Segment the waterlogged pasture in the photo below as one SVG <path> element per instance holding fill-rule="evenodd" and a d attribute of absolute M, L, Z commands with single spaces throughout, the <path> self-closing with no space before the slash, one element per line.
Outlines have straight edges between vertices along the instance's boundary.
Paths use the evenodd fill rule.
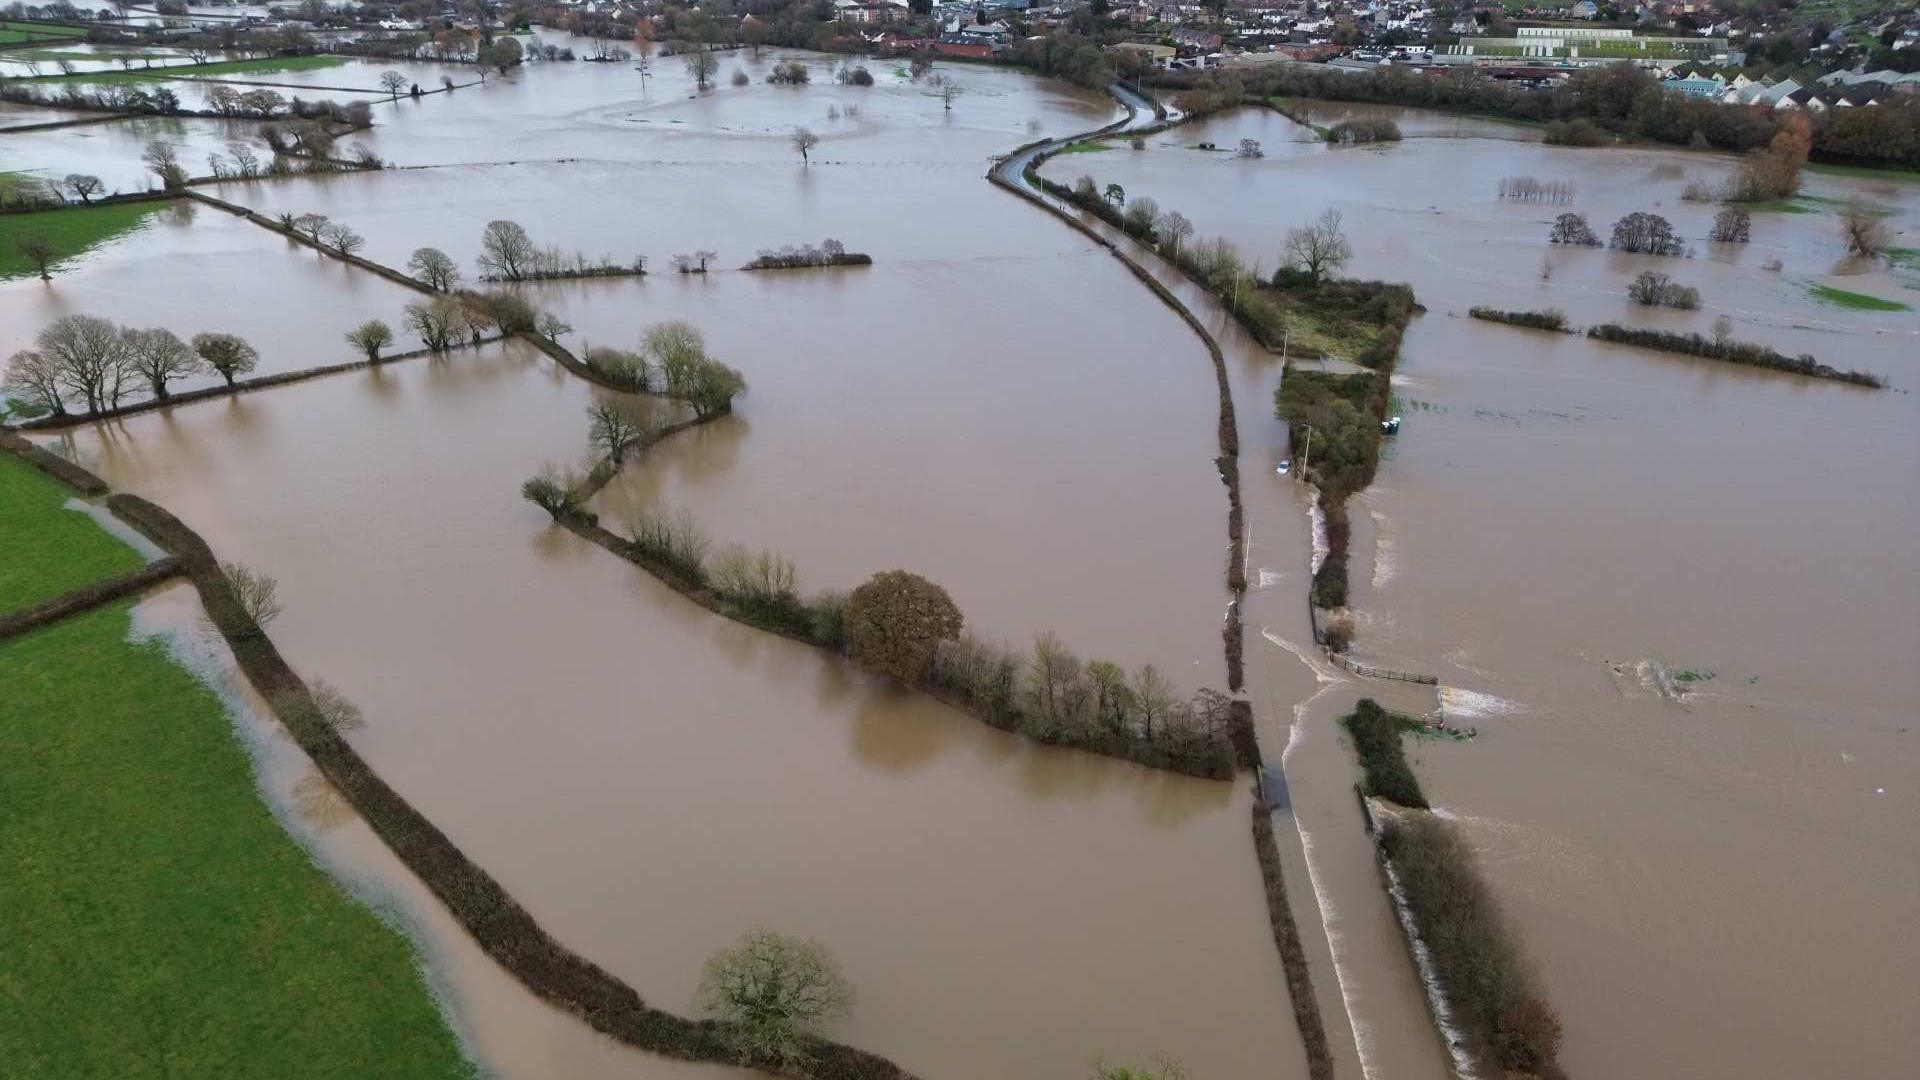
<path fill-rule="evenodd" d="M 1409 329 L 1394 392 L 1405 425 L 1355 514 L 1354 587 L 1360 660 L 1440 675 L 1440 705 L 1479 740 L 1418 744 L 1415 766 L 1430 797 L 1462 822 L 1534 955 L 1567 1026 L 1565 1062 L 1572 1073 L 1634 1071 L 1732 1077 L 1777 1072 L 1906 1073 L 1917 1061 L 1890 1001 L 1919 961 L 1899 909 L 1920 878 L 1902 831 L 1916 807 L 1916 758 L 1904 721 L 1920 691 L 1904 655 L 1916 629 L 1905 597 L 1920 581 L 1909 537 L 1920 523 L 1912 487 L 1920 316 L 1823 305 L 1812 293 L 1822 285 L 1905 303 L 1916 297 L 1911 273 L 1846 257 L 1835 211 L 1851 199 L 1878 206 L 1901 244 L 1920 230 L 1915 188 L 1873 177 L 1808 173 L 1809 214 L 1755 214 L 1750 245 L 1714 245 L 1703 239 L 1716 207 L 1679 198 L 1689 179 L 1718 182 L 1732 160 L 1666 151 L 1579 151 L 1533 145 L 1523 127 L 1496 138 L 1441 136 L 1422 114 L 1400 114 L 1404 143 L 1340 150 L 1287 139 L 1284 117 L 1245 110 L 1152 138 L 1148 150 L 1057 158 L 1045 174 L 1064 183 L 1083 171 L 1192 216 L 1201 236 L 1225 233 L 1271 269 L 1290 229 L 1329 206 L 1342 211 L 1355 251 L 1350 274 L 1408 281 L 1429 311 Z M 1564 309 L 1576 326 L 1612 321 L 1701 334 L 1725 314 L 1737 338 L 1888 376 L 1893 390 L 1877 392 L 1469 320 L 1470 305 Z M 1619 215 L 1644 209 L 1668 216 L 1695 251 L 1690 259 L 1549 248 L 1544 239 L 1554 214 L 1583 212 L 1603 237 Z M 1298 802 L 1351 780 L 1339 757 L 1310 752 L 1338 709 L 1333 694 L 1304 710 L 1287 773 Z M 1626 301 L 1625 283 L 1650 268 L 1701 290 L 1700 311 L 1642 309 Z M 1261 597 L 1257 666 L 1291 668 L 1292 615 Z M 1495 188 L 1508 175 L 1575 182 L 1571 206 L 1501 203 Z M 1314 883 L 1340 893 L 1336 838 L 1301 819 L 1319 856 Z M 1199 140 L 1229 146 L 1261 138 L 1269 157 L 1250 162 L 1190 149 Z M 1263 491 L 1248 491 L 1262 572 L 1294 569 L 1261 552 Z M 1289 485 L 1261 469 L 1259 486 Z"/>
<path fill-rule="evenodd" d="M 589 389 L 533 353 L 500 349 L 329 379 L 76 433 L 74 450 L 112 483 L 170 506 L 224 553 L 278 575 L 286 611 L 273 627 L 283 651 L 360 702 L 370 721 L 355 746 L 554 931 L 666 1006 L 686 1009 L 704 956 L 756 922 L 819 936 L 843 962 L 863 997 L 846 1037 L 930 1075 L 1071 1075 L 1096 1056 L 1143 1058 L 1162 1052 L 1215 1074 L 1302 1067 L 1246 835 L 1247 795 L 1238 785 L 1183 780 L 1072 752 L 1044 750 L 857 674 L 840 661 L 708 615 L 621 561 L 554 528 L 513 490 L 539 463 L 579 453 Z M 1090 981 L 1126 989 L 1121 1000 L 1085 992 Z"/>
<path fill-rule="evenodd" d="M 29 275 L 0 283 L 0 356 L 32 346 L 35 335 L 54 319 L 71 314 L 101 315 L 124 325 L 166 327 L 186 341 L 199 332 L 232 332 L 249 340 L 261 354 L 255 376 L 363 359 L 342 337 L 366 319 L 381 318 L 398 330 L 405 305 L 418 298 L 411 290 L 343 264 L 213 207 L 180 200 L 148 216 L 142 227 L 71 261 L 47 283 Z M 208 374 L 174 383 L 175 391 L 220 384 L 219 376 Z M 396 345 L 395 351 L 417 347 L 417 341 Z M 129 399 L 147 396 L 143 386 Z"/>

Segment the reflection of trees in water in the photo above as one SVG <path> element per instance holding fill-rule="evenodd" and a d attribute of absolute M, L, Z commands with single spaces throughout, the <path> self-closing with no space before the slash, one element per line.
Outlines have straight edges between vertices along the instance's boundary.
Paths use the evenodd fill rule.
<path fill-rule="evenodd" d="M 318 771 L 310 771 L 294 784 L 293 791 L 296 808 L 304 821 L 321 830 L 331 829 L 351 821 L 355 815 L 355 811 L 342 793 Z"/>

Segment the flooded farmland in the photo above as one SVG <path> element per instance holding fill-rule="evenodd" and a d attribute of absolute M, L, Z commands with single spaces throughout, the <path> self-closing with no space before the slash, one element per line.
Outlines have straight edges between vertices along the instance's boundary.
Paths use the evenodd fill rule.
<path fill-rule="evenodd" d="M 1225 234 L 1271 266 L 1288 229 L 1329 207 L 1342 210 L 1355 252 L 1350 274 L 1409 281 L 1428 310 L 1408 331 L 1394 389 L 1405 425 L 1355 512 L 1357 658 L 1439 675 L 1440 701 L 1387 700 L 1479 728 L 1474 743 L 1420 743 L 1415 757 L 1434 801 L 1463 823 L 1536 958 L 1568 1031 L 1565 1062 L 1572 1073 L 1725 1076 L 1912 1072 L 1920 1047 L 1901 1034 L 1916 953 L 1899 909 L 1920 878 L 1904 824 L 1916 808 L 1920 755 L 1911 721 L 1920 559 L 1909 543 L 1920 517 L 1911 482 L 1920 454 L 1912 387 L 1920 370 L 1920 316 L 1839 308 L 1815 298 L 1820 284 L 1909 304 L 1920 301 L 1908 272 L 1871 269 L 1845 257 L 1835 211 L 1849 199 L 1875 206 L 1905 238 L 1920 232 L 1920 185 L 1812 174 L 1794 212 L 1756 214 L 1751 245 L 1712 245 L 1703 239 L 1715 207 L 1680 200 L 1688 178 L 1715 182 L 1733 167 L 1727 158 L 1659 151 L 1575 151 L 1527 143 L 1525 129 L 1404 115 L 1405 142 L 1378 148 L 1325 148 L 1277 113 L 1245 111 L 1155 136 L 1147 149 L 1055 158 L 1046 173 L 1065 183 L 1082 171 L 1190 214 L 1202 235 Z M 1564 309 L 1576 325 L 1612 321 L 1701 332 L 1725 314 L 1736 337 L 1887 376 L 1893 389 L 1878 392 L 1469 321 L 1472 305 Z M 1546 227 L 1564 209 L 1585 213 L 1598 230 L 1637 208 L 1666 214 L 1697 251 L 1687 260 L 1549 248 Z M 1347 777 L 1299 768 L 1338 760 L 1313 751 L 1354 692 L 1342 689 L 1303 710 L 1286 771 L 1297 804 Z M 1293 696 L 1298 661 L 1274 643 L 1304 637 L 1298 594 L 1253 597 L 1249 630 L 1271 631 L 1257 662 Z M 1640 269 L 1660 269 L 1702 292 L 1697 314 L 1632 307 L 1623 287 Z M 1571 206 L 1503 205 L 1495 189 L 1507 175 L 1574 182 Z M 1247 162 L 1192 147 L 1261 139 L 1268 158 Z M 1260 552 L 1261 493 L 1250 489 L 1255 561 L 1274 572 L 1298 571 Z M 1316 831 L 1303 813 L 1308 844 L 1333 849 L 1357 814 Z M 1240 395 L 1243 430 L 1272 406 Z M 1339 882 L 1337 865 L 1319 867 L 1315 886 Z"/>
<path fill-rule="evenodd" d="M 1920 314 L 1834 306 L 1847 292 L 1920 307 L 1914 271 L 1846 259 L 1836 213 L 1849 200 L 1874 208 L 1910 248 L 1920 230 L 1920 184 L 1810 174 L 1805 197 L 1755 217 L 1751 245 L 1708 244 L 1713 205 L 1681 200 L 1688 181 L 1719 182 L 1731 159 L 1666 151 L 1550 149 L 1525 127 L 1397 110 L 1316 104 L 1312 122 L 1390 115 L 1405 142 L 1335 150 L 1277 111 L 1243 110 L 1046 165 L 1049 178 L 1120 183 L 1276 266 L 1286 230 L 1329 207 L 1344 213 L 1356 277 L 1407 280 L 1427 309 L 1406 336 L 1393 407 L 1407 422 L 1354 511 L 1356 657 L 1438 676 L 1440 692 L 1365 683 L 1315 655 L 1304 601 L 1314 542 L 1305 489 L 1272 471 L 1287 445 L 1271 405 L 1281 366 L 1177 273 L 1152 265 L 1222 341 L 1238 417 L 1249 531 L 1248 690 L 1281 794 L 1282 858 L 1342 1076 L 1442 1078 L 1447 1060 L 1358 822 L 1352 756 L 1335 722 L 1362 695 L 1478 729 L 1475 741 L 1409 744 L 1434 803 L 1465 828 L 1566 1024 L 1573 1075 L 1900 1075 L 1920 1069 L 1920 1048 L 1903 1036 L 1920 952 L 1901 926 L 1920 868 L 1905 826 L 1920 805 L 1910 652 L 1920 638 L 1916 411 Z M 689 1013 L 703 959 L 754 925 L 820 938 L 860 994 L 842 1038 L 927 1076 L 1078 1077 L 1092 1061 L 1180 1060 L 1197 1080 L 1306 1072 L 1248 838 L 1249 782 L 1197 782 L 1010 737 L 814 650 L 721 619 L 549 521 L 516 490 L 541 464 L 582 458 L 594 389 L 517 343 L 166 410 L 41 439 L 192 524 L 220 554 L 275 575 L 286 609 L 272 635 L 298 670 L 342 688 L 368 715 L 354 747 L 556 936 L 670 1011 Z M 208 191 L 264 214 L 323 212 L 365 236 L 364 256 L 394 268 L 430 244 L 475 276 L 481 228 L 505 217 L 566 254 L 648 261 L 650 276 L 520 286 L 571 326 L 566 344 L 634 347 L 648 325 L 684 318 L 751 384 L 733 413 L 629 461 L 595 507 L 613 526 L 638 507 L 687 509 L 713 537 L 791 556 L 809 592 L 905 566 L 947 586 L 977 632 L 1019 646 L 1051 630 L 1084 656 L 1160 667 L 1183 692 L 1224 686 L 1222 544 L 1213 375 L 1201 340 L 1101 248 L 981 178 L 994 154 L 1117 119 L 1113 99 L 1007 71 L 959 66 L 954 106 L 891 62 L 868 61 L 875 87 L 835 84 L 836 58 L 776 49 L 727 54 L 714 90 L 698 94 L 680 62 L 539 64 L 456 91 L 374 102 L 377 127 L 341 140 L 398 166 L 379 172 L 221 183 Z M 265 374 L 355 358 L 343 333 L 418 296 L 209 206 L 180 202 L 42 282 L 0 282 L 0 353 L 69 312 L 252 339 Z M 336 810 L 244 692 L 232 691 L 268 800 L 335 874 L 419 939 L 455 1026 L 483 1066 L 512 1077 L 735 1075 L 626 1050 L 535 999 L 492 963 L 356 817 Z M 1889 377 L 1881 392 L 1470 321 L 1476 303 L 1703 333 L 1723 314 L 1737 337 Z M 162 137 L 193 166 L 257 124 L 178 117 L 6 135 L 0 167 L 146 188 L 141 147 Z M 1668 215 L 1695 250 L 1676 260 L 1547 246 L 1551 218 L 1574 209 L 1599 228 L 1642 208 Z M 391 68 L 428 89 L 472 66 L 359 61 L 269 76 L 285 93 L 344 98 Z M 872 268 L 776 273 L 737 270 L 758 251 L 830 238 L 875 258 Z M 1624 285 L 1645 268 L 1701 290 L 1697 313 L 1633 307 Z M 141 619 L 196 641 L 195 603 L 178 588 L 147 601 Z M 1576 186 L 1568 206 L 1502 202 L 1497 185 L 1519 175 Z M 809 64 L 812 86 L 767 86 L 775 62 Z M 672 255 L 713 250 L 714 273 L 671 274 Z M 202 642 L 195 664 L 222 680 L 228 659 Z M 1256 139 L 1263 160 L 1198 148 Z M 789 139 L 797 125 L 821 136 L 804 162 Z"/>

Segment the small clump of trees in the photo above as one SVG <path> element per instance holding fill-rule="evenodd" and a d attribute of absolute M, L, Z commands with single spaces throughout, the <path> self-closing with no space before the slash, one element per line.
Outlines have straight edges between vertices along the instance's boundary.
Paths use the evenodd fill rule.
<path fill-rule="evenodd" d="M 1475 305 L 1469 311 L 1470 317 L 1479 320 L 1564 333 L 1570 332 L 1565 312 L 1554 307 L 1537 311 L 1510 311 Z"/>
<path fill-rule="evenodd" d="M 1564 205 L 1572 202 L 1577 192 L 1577 185 L 1568 180 L 1541 181 L 1531 176 L 1507 176 L 1498 181 L 1497 192 L 1499 199 L 1524 202 L 1558 204 Z"/>
<path fill-rule="evenodd" d="M 1709 239 L 1714 242 L 1729 243 L 1746 243 L 1750 241 L 1751 223 L 1751 213 L 1744 208 L 1729 207 L 1717 212 L 1709 231 Z"/>
<path fill-rule="evenodd" d="M 1669 275 L 1652 271 L 1642 271 L 1628 286 L 1627 293 L 1630 299 L 1643 306 L 1662 306 L 1685 310 L 1695 310 L 1699 304 L 1699 294 L 1697 289 L 1675 283 Z"/>
<path fill-rule="evenodd" d="M 0 381 L 0 391 L 32 413 L 71 416 L 70 403 L 90 415 L 116 410 L 142 387 L 156 401 L 171 400 L 171 383 L 199 374 L 219 373 L 231 388 L 237 376 L 253 370 L 259 356 L 247 341 L 231 334 L 197 333 L 189 344 L 165 328 L 122 327 L 108 319 L 79 313 L 60 317 L 38 333 L 34 348 L 19 350 L 9 358 Z"/>
<path fill-rule="evenodd" d="M 1616 324 L 1602 324 L 1587 328 L 1587 336 L 1599 340 L 1753 366 L 1874 388 L 1884 387 L 1884 380 L 1878 376 L 1855 370 L 1841 370 L 1819 362 L 1811 355 L 1788 357 L 1767 346 L 1731 340 L 1729 324 L 1711 336 L 1629 327 Z"/>
<path fill-rule="evenodd" d="M 1881 214 L 1858 202 L 1849 202 L 1843 209 L 1841 215 L 1841 233 L 1849 255 L 1874 260 L 1884 254 L 1891 241 L 1891 233 L 1884 221 Z"/>
<path fill-rule="evenodd" d="M 483 281 L 513 282 L 619 276 L 644 276 L 645 257 L 637 257 L 624 265 L 604 256 L 594 261 L 578 251 L 569 255 L 553 247 L 542 248 L 534 242 L 522 225 L 510 220 L 494 220 L 483 228 L 481 253 L 477 260 Z M 414 254 L 417 259 L 424 252 L 438 250 L 422 248 Z"/>
<path fill-rule="evenodd" d="M 753 270 L 795 269 L 837 266 L 863 266 L 872 264 L 872 257 L 866 254 L 848 252 L 839 240 L 828 238 L 819 245 L 788 246 L 776 251 L 763 249 L 744 269 Z"/>
<path fill-rule="evenodd" d="M 1666 256 L 1680 255 L 1684 250 L 1685 244 L 1674 232 L 1670 222 L 1660 215 L 1636 210 L 1617 220 L 1612 229 L 1609 248 L 1633 253 Z"/>
<path fill-rule="evenodd" d="M 810 82 L 810 70 L 804 62 L 795 60 L 776 63 L 766 77 L 766 82 L 778 85 L 804 85 Z"/>
<path fill-rule="evenodd" d="M 1570 212 L 1561 214 L 1556 218 L 1550 230 L 1549 243 L 1583 247 L 1598 247 L 1602 243 L 1583 215 Z"/>
<path fill-rule="evenodd" d="M 1403 135 L 1394 120 L 1384 117 L 1363 117 L 1337 123 L 1326 130 L 1322 136 L 1326 142 L 1338 145 L 1348 145 L 1390 141 L 1401 141 Z"/>

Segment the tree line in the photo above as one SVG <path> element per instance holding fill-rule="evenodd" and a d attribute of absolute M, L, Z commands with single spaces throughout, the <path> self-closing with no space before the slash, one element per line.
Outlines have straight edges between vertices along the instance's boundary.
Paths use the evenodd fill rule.
<path fill-rule="evenodd" d="M 162 402 L 171 398 L 171 384 L 198 374 L 219 374 L 230 388 L 237 377 L 253 371 L 258 361 L 258 351 L 242 337 L 226 333 L 202 332 L 185 341 L 169 329 L 124 327 L 108 319 L 84 314 L 63 315 L 38 333 L 34 347 L 15 352 L 8 360 L 0 391 L 33 415 L 70 416 L 76 408 L 89 415 L 113 410 L 143 391 Z"/>

